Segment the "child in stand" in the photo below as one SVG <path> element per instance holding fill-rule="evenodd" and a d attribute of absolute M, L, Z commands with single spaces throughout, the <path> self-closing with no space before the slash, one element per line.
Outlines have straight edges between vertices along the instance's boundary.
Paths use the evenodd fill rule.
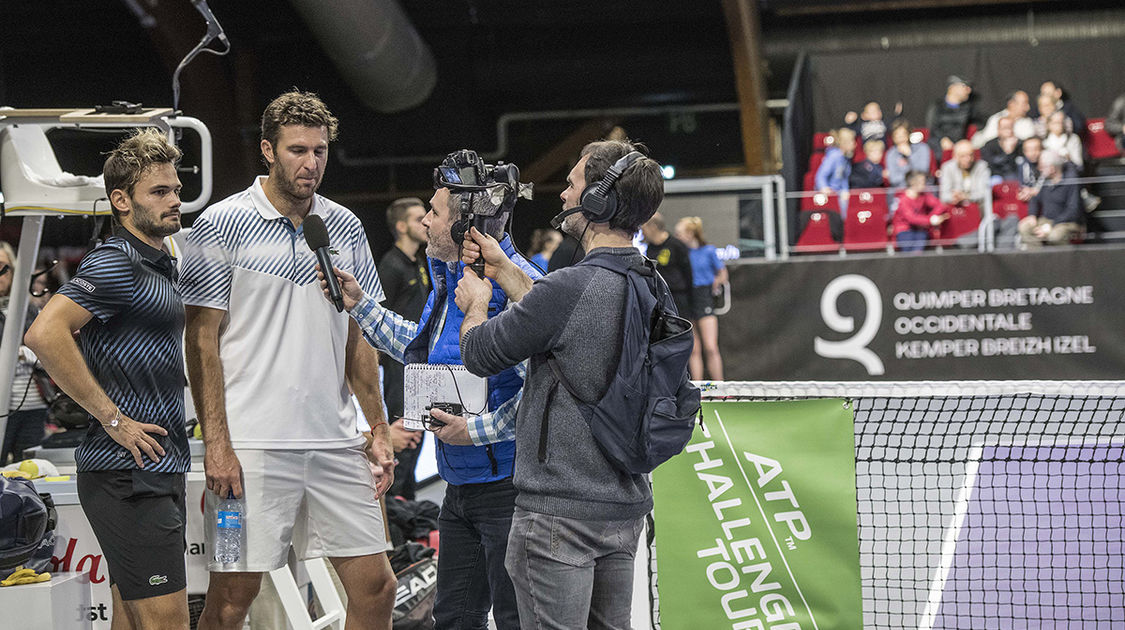
<path fill-rule="evenodd" d="M 864 160 L 853 165 L 849 180 L 849 189 L 880 188 L 884 186 L 884 170 L 881 164 L 883 159 L 885 146 L 883 140 L 868 140 L 863 145 L 865 156 Z"/>
<path fill-rule="evenodd" d="M 898 194 L 898 204 L 892 220 L 893 229 L 896 246 L 900 251 L 909 252 L 922 251 L 931 237 L 932 233 L 944 222 L 949 219 L 949 213 L 944 211 L 944 207 L 938 198 L 926 191 L 926 173 L 911 170 L 906 177 L 907 188 Z"/>
<path fill-rule="evenodd" d="M 856 147 L 856 133 L 847 127 L 833 131 L 834 144 L 825 151 L 825 156 L 815 175 L 815 186 L 817 191 L 826 194 L 838 193 L 841 218 L 846 214 L 849 191 L 849 180 L 852 170 L 852 162 Z"/>

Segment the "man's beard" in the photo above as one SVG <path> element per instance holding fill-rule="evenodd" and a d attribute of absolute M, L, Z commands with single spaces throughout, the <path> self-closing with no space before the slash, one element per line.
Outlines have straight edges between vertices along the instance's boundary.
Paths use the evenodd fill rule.
<path fill-rule="evenodd" d="M 133 225 L 138 231 L 147 236 L 162 239 L 180 231 L 181 225 L 179 219 L 173 224 L 164 222 L 161 218 L 160 213 L 133 200 L 132 201 L 133 208 L 131 213 Z"/>
<path fill-rule="evenodd" d="M 447 232 L 444 236 L 438 235 L 428 235 L 428 241 L 426 244 L 426 256 L 445 262 L 456 262 L 459 257 L 459 248 L 452 238 Z"/>
<path fill-rule="evenodd" d="M 316 183 L 310 189 L 306 190 L 298 186 L 295 175 L 286 169 L 279 160 L 275 160 L 271 167 L 270 177 L 275 183 L 279 192 L 290 199 L 296 201 L 305 201 L 309 199 L 316 193 L 323 178 L 317 179 Z"/>
<path fill-rule="evenodd" d="M 578 212 L 565 218 L 563 222 L 560 226 L 560 229 L 563 233 L 572 237 L 580 242 L 584 235 L 586 230 L 589 226 L 589 221 L 585 219 L 581 212 Z"/>

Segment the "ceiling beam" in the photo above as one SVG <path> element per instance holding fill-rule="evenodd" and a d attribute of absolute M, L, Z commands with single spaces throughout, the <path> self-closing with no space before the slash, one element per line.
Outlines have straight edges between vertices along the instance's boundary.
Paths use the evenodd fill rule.
<path fill-rule="evenodd" d="M 768 150 L 768 115 L 764 72 L 765 62 L 761 52 L 761 32 L 757 0 L 721 0 L 734 64 L 735 80 L 739 103 L 741 133 L 744 158 L 748 174 L 759 175 L 772 173 Z"/>

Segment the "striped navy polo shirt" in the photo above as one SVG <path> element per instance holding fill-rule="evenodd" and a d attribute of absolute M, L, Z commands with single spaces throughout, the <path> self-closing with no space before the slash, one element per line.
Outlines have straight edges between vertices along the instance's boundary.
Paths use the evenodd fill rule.
<path fill-rule="evenodd" d="M 184 310 L 178 287 L 176 263 L 166 252 L 154 249 L 123 228 L 85 256 L 75 276 L 58 290 L 94 316 L 79 332 L 79 347 L 93 376 L 124 415 L 139 422 L 156 424 L 168 430 L 168 437 L 153 434 L 167 454 L 155 465 L 142 453 L 146 472 L 183 473 L 190 468 L 190 456 L 184 422 L 184 377 L 182 349 Z M 78 472 L 137 469 L 134 459 L 126 449 L 110 438 L 98 421 L 94 419 L 84 440 L 75 453 Z"/>

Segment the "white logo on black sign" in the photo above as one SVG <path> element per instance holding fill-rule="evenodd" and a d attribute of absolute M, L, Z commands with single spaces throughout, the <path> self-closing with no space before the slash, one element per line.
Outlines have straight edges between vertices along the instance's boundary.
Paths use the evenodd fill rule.
<path fill-rule="evenodd" d="M 855 333 L 852 337 L 839 341 L 831 341 L 816 337 L 814 341 L 814 350 L 820 356 L 827 358 L 837 358 L 854 360 L 859 363 L 873 376 L 883 375 L 885 371 L 883 361 L 871 350 L 866 347 L 874 338 L 881 324 L 882 308 L 881 294 L 876 284 L 867 277 L 857 274 L 847 274 L 836 278 L 827 285 L 821 297 L 820 306 L 821 315 L 826 325 L 833 330 L 842 333 Z M 856 332 L 854 318 L 841 315 L 837 307 L 838 298 L 847 291 L 857 291 L 863 297 L 866 311 L 863 324 Z"/>
<path fill-rule="evenodd" d="M 95 286 L 91 283 L 81 278 L 73 278 L 72 283 L 90 293 L 95 292 Z"/>

